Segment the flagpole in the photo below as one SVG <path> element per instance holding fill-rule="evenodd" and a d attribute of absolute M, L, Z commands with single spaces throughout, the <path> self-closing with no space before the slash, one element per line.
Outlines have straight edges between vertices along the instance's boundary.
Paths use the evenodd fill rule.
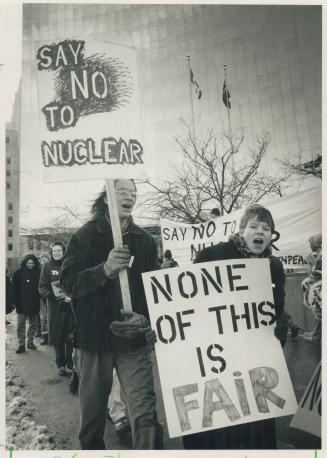
<path fill-rule="evenodd" d="M 230 140 L 231 142 L 232 135 L 231 120 L 230 115 L 229 100 L 227 100 L 227 107 L 226 105 L 228 115 L 228 119 L 229 131 Z M 228 65 L 224 64 L 224 74 L 226 90 L 228 91 L 227 76 L 227 66 Z"/>
<path fill-rule="evenodd" d="M 195 125 L 194 116 L 193 97 L 192 89 L 191 74 L 190 59 L 190 55 L 187 56 L 187 57 L 189 73 L 189 84 L 190 94 L 191 110 L 192 118 L 193 142 L 195 142 Z"/>

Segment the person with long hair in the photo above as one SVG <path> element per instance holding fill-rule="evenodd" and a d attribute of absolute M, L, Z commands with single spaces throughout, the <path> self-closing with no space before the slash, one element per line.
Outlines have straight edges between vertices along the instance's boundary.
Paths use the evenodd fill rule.
<path fill-rule="evenodd" d="M 216 245 L 205 248 L 199 253 L 195 261 L 196 263 L 229 259 L 258 258 L 269 258 L 277 326 L 274 333 L 283 346 L 286 342 L 287 336 L 287 321 L 283 314 L 284 308 L 284 293 L 285 275 L 281 261 L 276 257 L 272 255 L 271 246 L 273 241 L 272 237 L 277 235 L 273 218 L 269 210 L 258 204 L 253 204 L 246 209 L 240 221 L 239 233 L 231 236 L 227 242 L 221 242 Z M 268 419 L 249 423 L 242 424 L 204 432 L 183 436 L 184 449 L 277 449 L 276 439 L 275 419 Z"/>
<path fill-rule="evenodd" d="M 42 298 L 47 301 L 48 317 L 48 327 L 49 343 L 54 346 L 55 352 L 55 362 L 58 369 L 58 375 L 63 376 L 73 372 L 73 363 L 72 356 L 73 348 L 72 343 L 68 340 L 67 336 L 71 327 L 70 299 L 62 292 L 59 282 L 59 277 L 65 251 L 65 243 L 58 241 L 52 244 L 50 252 L 50 261 L 43 263 L 39 284 L 39 292 Z"/>
<path fill-rule="evenodd" d="M 21 266 L 18 270 L 14 272 L 12 279 L 11 297 L 11 301 L 17 312 L 17 328 L 18 348 L 16 352 L 19 354 L 25 352 L 26 348 L 26 321 L 28 318 L 29 324 L 27 332 L 27 348 L 31 350 L 36 350 L 37 347 L 34 344 L 34 340 L 38 324 L 38 316 L 40 308 L 40 298 L 38 290 L 38 286 L 40 275 L 40 268 L 38 258 L 33 254 L 27 254 L 21 262 Z"/>
<path fill-rule="evenodd" d="M 40 297 L 40 314 L 41 328 L 41 332 L 43 340 L 40 343 L 40 345 L 48 345 L 48 316 L 47 299 L 41 296 Z M 50 261 L 50 256 L 48 252 L 42 252 L 39 257 L 40 261 L 41 267 L 46 263 Z"/>
<path fill-rule="evenodd" d="M 80 425 L 79 437 L 82 449 L 94 450 L 106 449 L 103 438 L 106 420 L 108 399 L 112 387 L 113 368 L 115 368 L 123 391 L 129 415 L 134 449 L 162 449 L 162 431 L 157 419 L 156 408 L 156 399 L 153 382 L 152 365 L 147 338 L 149 327 L 149 318 L 141 273 L 157 269 L 157 248 L 153 237 L 135 224 L 131 216 L 136 200 L 136 187 L 133 180 L 120 179 L 114 181 L 120 225 L 123 239 L 123 246 L 114 246 L 111 223 L 105 191 L 100 194 L 93 204 L 91 220 L 84 225 L 71 237 L 61 272 L 61 282 L 63 289 L 71 298 L 78 331 L 78 370 L 80 377 L 79 399 Z M 133 312 L 122 310 L 122 299 L 118 274 L 121 269 L 128 269 L 128 276 Z"/>

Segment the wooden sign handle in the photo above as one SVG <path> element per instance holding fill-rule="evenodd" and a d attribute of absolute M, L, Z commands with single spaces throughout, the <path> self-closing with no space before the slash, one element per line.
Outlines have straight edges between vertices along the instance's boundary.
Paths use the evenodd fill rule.
<path fill-rule="evenodd" d="M 115 191 L 114 180 L 105 180 L 107 199 L 109 209 L 110 219 L 113 236 L 114 246 L 122 246 L 123 244 L 122 236 L 119 217 L 118 213 L 118 209 L 116 195 Z M 119 278 L 121 290 L 123 307 L 125 310 L 132 311 L 131 299 L 128 278 L 127 269 L 119 270 Z"/>

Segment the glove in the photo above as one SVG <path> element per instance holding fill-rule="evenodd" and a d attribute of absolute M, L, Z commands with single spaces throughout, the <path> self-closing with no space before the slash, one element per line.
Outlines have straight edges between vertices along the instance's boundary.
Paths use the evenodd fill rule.
<path fill-rule="evenodd" d="M 140 330 L 138 331 L 144 335 L 145 335 L 146 341 L 149 346 L 153 346 L 156 342 L 157 341 L 157 337 L 156 332 L 150 327 L 152 326 L 148 326 L 146 327 L 138 329 Z"/>
<path fill-rule="evenodd" d="M 66 296 L 59 299 L 58 300 L 59 305 L 61 313 L 66 314 L 69 312 L 70 308 L 70 299 Z"/>
<path fill-rule="evenodd" d="M 288 327 L 287 320 L 287 319 L 283 317 L 278 320 L 277 319 L 275 330 L 274 328 L 274 333 L 275 337 L 279 340 L 283 348 L 285 346 L 287 338 Z"/>
<path fill-rule="evenodd" d="M 144 328 L 149 326 L 148 320 L 141 314 L 136 313 L 131 311 L 119 310 L 124 319 L 123 321 L 115 321 L 111 323 L 110 328 L 114 335 L 125 338 L 132 338 L 139 337 L 140 333 L 140 329 Z"/>

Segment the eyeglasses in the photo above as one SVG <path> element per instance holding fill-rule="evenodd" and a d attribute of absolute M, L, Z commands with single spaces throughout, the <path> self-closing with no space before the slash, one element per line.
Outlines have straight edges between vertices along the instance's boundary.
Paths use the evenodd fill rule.
<path fill-rule="evenodd" d="M 137 193 L 134 191 L 125 190 L 121 189 L 122 190 L 116 190 L 116 194 L 120 195 L 118 196 L 126 197 L 130 196 L 134 199 L 138 198 L 137 197 Z"/>

